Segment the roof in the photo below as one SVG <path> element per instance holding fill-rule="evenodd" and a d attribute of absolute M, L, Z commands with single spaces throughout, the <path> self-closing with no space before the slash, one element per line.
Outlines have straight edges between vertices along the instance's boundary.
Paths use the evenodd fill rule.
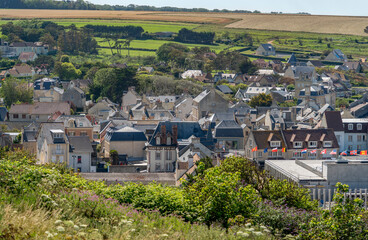
<path fill-rule="evenodd" d="M 265 50 L 272 51 L 274 50 L 274 47 L 270 44 L 266 43 L 268 44 L 261 44 L 261 45 Z"/>
<path fill-rule="evenodd" d="M 40 130 L 37 135 L 37 139 L 45 139 L 48 144 L 53 144 L 57 142 L 55 141 L 54 140 L 51 130 L 55 131 L 56 130 L 61 130 L 63 134 L 64 132 L 64 127 L 62 123 L 47 122 L 45 123 L 41 123 L 40 128 Z M 68 140 L 65 135 L 64 133 L 62 139 L 56 139 L 58 140 L 57 143 L 67 143 L 68 141 Z"/>
<path fill-rule="evenodd" d="M 317 148 L 321 148 L 323 147 L 322 142 L 325 141 L 331 141 L 332 143 L 332 148 L 339 148 L 339 146 L 337 140 L 333 131 L 333 129 L 299 129 L 295 130 L 282 130 L 284 135 L 286 144 L 289 149 L 294 149 L 293 142 L 302 142 L 302 148 L 306 148 L 308 147 L 307 142 L 310 141 L 317 141 Z"/>
<path fill-rule="evenodd" d="M 344 131 L 342 117 L 341 118 L 341 113 L 338 111 L 327 111 L 325 112 L 325 116 L 327 127 L 327 128 L 331 128 L 335 131 Z"/>
<path fill-rule="evenodd" d="M 217 89 L 223 93 L 226 94 L 231 94 L 234 92 L 228 87 L 230 86 L 224 85 L 220 85 L 215 88 Z"/>
<path fill-rule="evenodd" d="M 255 146 L 259 149 L 271 148 L 270 143 L 272 141 L 281 141 L 281 147 L 285 147 L 285 145 L 281 132 L 277 130 L 273 131 L 252 131 L 252 133 L 254 137 L 255 142 Z"/>
<path fill-rule="evenodd" d="M 8 111 L 6 107 L 0 107 L 0 121 L 5 121 L 5 119 L 7 115 Z"/>
<path fill-rule="evenodd" d="M 63 122 L 65 127 L 68 128 L 84 128 L 88 127 L 89 128 L 93 126 L 86 116 L 80 115 L 61 115 L 54 121 L 57 122 Z"/>
<path fill-rule="evenodd" d="M 36 141 L 36 137 L 37 133 L 36 131 L 25 131 L 23 134 L 23 142 L 27 142 Z"/>
<path fill-rule="evenodd" d="M 233 120 L 223 120 L 216 126 L 214 132 L 214 136 L 215 138 L 226 137 L 243 138 L 244 137 L 243 133 L 243 129 Z"/>
<path fill-rule="evenodd" d="M 192 100 L 195 102 L 199 102 L 205 98 L 210 92 L 211 91 L 205 90 L 204 91 L 200 93 L 197 97 Z"/>
<path fill-rule="evenodd" d="M 318 67 L 324 67 L 325 66 L 321 61 L 317 60 L 311 60 L 309 61 L 313 66 Z"/>
<path fill-rule="evenodd" d="M 64 102 L 35 102 L 37 103 L 30 104 L 26 103 L 18 104 L 13 104 L 10 109 L 9 112 L 11 114 L 23 114 L 40 115 L 51 114 L 57 112 L 55 111 L 59 111 L 62 113 L 70 115 L 70 106 L 68 103 Z"/>
<path fill-rule="evenodd" d="M 69 139 L 70 148 L 70 152 L 77 152 L 92 153 L 93 151 L 93 149 L 90 140 L 88 136 L 70 136 Z"/>
<path fill-rule="evenodd" d="M 10 45 L 13 47 L 38 47 L 35 43 L 31 42 L 15 42 Z"/>
<path fill-rule="evenodd" d="M 125 126 L 121 128 L 112 128 L 106 135 L 105 140 L 109 142 L 114 141 L 142 141 L 146 142 L 147 140 L 145 135 L 144 132 L 131 127 Z"/>
<path fill-rule="evenodd" d="M 289 64 L 294 65 L 297 63 L 297 60 L 294 53 L 293 52 L 291 56 L 288 60 L 287 63 L 291 63 Z"/>

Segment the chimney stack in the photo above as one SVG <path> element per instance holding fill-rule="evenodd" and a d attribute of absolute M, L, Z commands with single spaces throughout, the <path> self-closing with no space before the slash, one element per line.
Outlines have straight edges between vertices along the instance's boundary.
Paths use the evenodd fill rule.
<path fill-rule="evenodd" d="M 166 127 L 165 125 L 161 125 L 161 144 L 166 145 L 166 139 L 167 141 L 166 136 Z"/>
<path fill-rule="evenodd" d="M 176 145 L 177 144 L 178 130 L 177 125 L 173 125 L 172 128 L 173 140 L 173 144 Z"/>

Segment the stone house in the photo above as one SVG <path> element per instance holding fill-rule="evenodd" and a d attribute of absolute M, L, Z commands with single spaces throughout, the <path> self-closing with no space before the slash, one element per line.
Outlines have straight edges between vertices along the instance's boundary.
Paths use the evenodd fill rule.
<path fill-rule="evenodd" d="M 347 56 L 339 49 L 334 49 L 325 59 L 325 60 L 330 61 L 343 62 L 347 61 Z"/>
<path fill-rule="evenodd" d="M 192 114 L 191 116 L 193 121 L 197 121 L 201 118 L 204 117 L 210 113 L 214 113 L 227 112 L 229 105 L 228 101 L 218 94 L 215 89 L 210 89 L 212 90 L 206 90 L 199 94 L 197 97 L 193 99 L 192 110 Z"/>
<path fill-rule="evenodd" d="M 262 44 L 257 48 L 256 53 L 258 55 L 268 56 L 272 55 L 274 56 L 276 55 L 276 51 L 274 47 L 270 44 Z"/>
<path fill-rule="evenodd" d="M 36 53 L 32 52 L 23 52 L 19 55 L 18 59 L 23 63 L 25 63 L 29 61 L 34 61 L 38 57 Z"/>
<path fill-rule="evenodd" d="M 64 91 L 63 89 L 57 87 L 59 83 L 54 79 L 45 78 L 37 80 L 36 80 L 33 85 L 33 90 L 34 88 L 33 95 L 33 100 L 36 102 L 61 102 Z"/>
<path fill-rule="evenodd" d="M 86 96 L 83 90 L 77 87 L 69 86 L 70 87 L 66 90 L 65 90 L 63 95 L 62 96 L 62 100 L 66 102 L 68 102 L 73 106 L 75 106 L 77 110 L 81 110 L 82 111 L 85 109 L 86 105 Z"/>
<path fill-rule="evenodd" d="M 123 94 L 122 99 L 122 104 L 121 102 L 122 108 L 122 110 L 126 112 L 129 112 L 131 108 L 135 106 L 140 100 L 140 98 L 135 90 L 135 87 L 133 86 L 131 87 L 129 87 L 127 92 Z"/>
<path fill-rule="evenodd" d="M 216 152 L 229 152 L 229 150 L 239 150 L 243 151 L 244 149 L 244 137 L 243 130 L 239 124 L 234 121 L 236 120 L 224 120 L 215 126 L 214 131 L 213 137 L 217 140 L 216 147 Z"/>
<path fill-rule="evenodd" d="M 57 118 L 56 118 L 54 122 L 59 122 L 63 123 L 65 128 L 65 132 L 68 137 L 71 136 L 87 136 L 90 140 L 92 143 L 93 139 L 93 127 L 91 123 L 87 118 L 86 116 L 80 115 L 61 115 Z"/>

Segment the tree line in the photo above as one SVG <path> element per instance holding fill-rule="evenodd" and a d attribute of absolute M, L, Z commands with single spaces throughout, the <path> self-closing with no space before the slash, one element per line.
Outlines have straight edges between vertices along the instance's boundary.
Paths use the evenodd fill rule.
<path fill-rule="evenodd" d="M 0 3 L 0 8 L 30 9 L 65 9 L 88 10 L 109 10 L 132 11 L 159 11 L 182 12 L 224 12 L 247 13 L 252 13 L 252 11 L 246 10 L 239 10 L 217 9 L 211 10 L 204 8 L 182 8 L 165 6 L 163 7 L 158 7 L 143 5 L 138 5 L 130 4 L 125 6 L 121 5 L 110 5 L 106 4 L 102 5 L 94 4 L 87 1 L 81 0 L 74 0 L 76 1 L 68 0 L 57 1 L 55 0 L 2 0 Z M 260 13 L 257 10 L 253 13 Z"/>
<path fill-rule="evenodd" d="M 211 32 L 195 32 L 184 28 L 179 31 L 178 35 L 175 39 L 175 41 L 186 43 L 208 44 L 213 44 L 215 33 Z"/>
<path fill-rule="evenodd" d="M 93 25 L 87 24 L 89 25 L 84 26 L 84 29 L 88 29 L 93 30 L 94 36 L 97 37 L 112 37 L 114 36 L 118 38 L 128 38 L 141 39 L 144 32 L 144 29 L 140 26 L 130 26 L 132 25 L 126 26 L 117 26 L 97 25 Z"/>

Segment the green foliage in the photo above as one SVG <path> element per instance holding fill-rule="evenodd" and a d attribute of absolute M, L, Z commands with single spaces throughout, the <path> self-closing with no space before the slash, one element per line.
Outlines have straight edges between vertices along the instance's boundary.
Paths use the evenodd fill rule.
<path fill-rule="evenodd" d="M 55 73 L 63 80 L 73 80 L 79 78 L 81 75 L 82 74 L 80 70 L 75 68 L 75 67 L 72 63 L 68 62 L 57 62 L 55 65 Z"/>
<path fill-rule="evenodd" d="M 301 239 L 367 239 L 368 235 L 368 216 L 366 211 L 362 207 L 364 201 L 358 198 L 354 199 L 346 198 L 343 196 L 348 192 L 349 186 L 340 183 L 336 183 L 337 193 L 335 194 L 333 199 L 335 203 L 332 207 L 331 211 L 325 210 L 321 210 L 321 215 L 304 224 L 299 237 Z"/>
<path fill-rule="evenodd" d="M 1 94 L 4 99 L 4 102 L 5 106 L 10 107 L 12 104 L 17 103 L 31 103 L 33 100 L 33 89 L 29 89 L 26 84 L 27 83 L 22 83 L 21 81 L 14 78 L 7 78 L 3 81 L 1 89 Z"/>
<path fill-rule="evenodd" d="M 63 63 L 69 63 L 70 61 L 70 59 L 68 55 L 62 55 L 60 58 L 60 62 Z"/>
<path fill-rule="evenodd" d="M 250 106 L 254 108 L 257 107 L 268 107 L 272 105 L 272 98 L 270 94 L 260 93 L 262 94 L 260 94 L 256 96 L 252 97 L 249 103 Z"/>
<path fill-rule="evenodd" d="M 239 63 L 238 68 L 238 72 L 242 72 L 240 73 L 245 74 L 251 75 L 255 74 L 258 69 L 249 59 L 248 57 L 247 59 L 246 59 Z"/>
<path fill-rule="evenodd" d="M 349 99 L 345 98 L 336 98 L 336 107 L 340 107 L 338 108 L 345 107 L 345 108 L 349 107 L 350 104 Z"/>
<path fill-rule="evenodd" d="M 289 84 L 288 86 L 287 84 L 287 89 L 289 92 L 295 90 L 295 85 L 293 84 Z"/>
<path fill-rule="evenodd" d="M 110 150 L 110 160 L 113 166 L 114 165 L 119 165 L 119 155 L 117 151 L 115 150 Z"/>
<path fill-rule="evenodd" d="M 278 103 L 279 106 L 282 107 L 290 107 L 297 106 L 298 99 L 296 98 L 292 99 L 294 100 L 288 100 L 282 103 Z"/>
<path fill-rule="evenodd" d="M 185 196 L 196 209 L 201 220 L 208 225 L 209 225 L 215 222 L 220 222 L 224 227 L 228 228 L 228 220 L 237 216 L 237 215 L 241 215 L 245 217 L 250 217 L 256 210 L 255 203 L 260 200 L 260 199 L 255 190 L 251 185 L 245 185 L 241 184 L 240 173 L 223 173 L 219 168 L 215 167 L 207 170 L 205 173 L 203 178 L 201 177 L 195 178 L 195 182 L 186 188 Z"/>

